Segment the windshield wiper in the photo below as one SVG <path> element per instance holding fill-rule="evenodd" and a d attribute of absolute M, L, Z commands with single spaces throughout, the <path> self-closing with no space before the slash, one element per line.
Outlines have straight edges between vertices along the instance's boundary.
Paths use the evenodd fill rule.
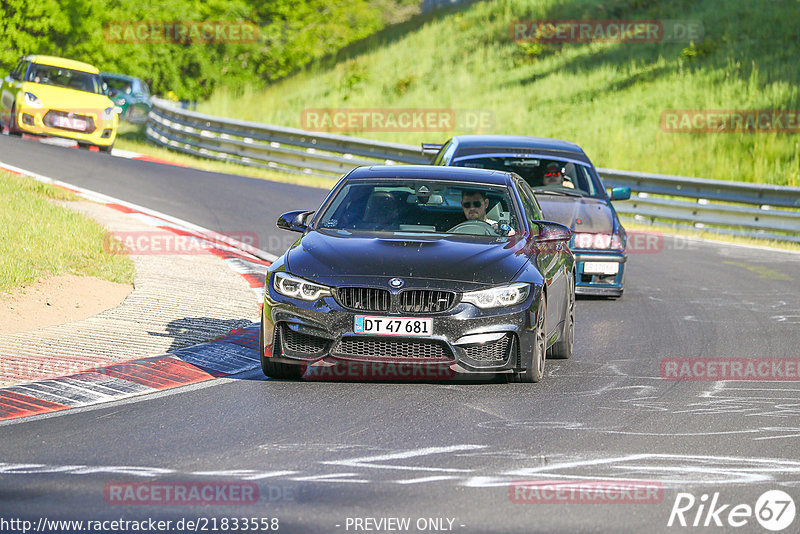
<path fill-rule="evenodd" d="M 542 194 L 556 195 L 574 197 L 583 197 L 583 194 L 571 191 L 558 190 L 548 189 L 533 189 L 534 193 L 537 194 L 541 193 Z"/>

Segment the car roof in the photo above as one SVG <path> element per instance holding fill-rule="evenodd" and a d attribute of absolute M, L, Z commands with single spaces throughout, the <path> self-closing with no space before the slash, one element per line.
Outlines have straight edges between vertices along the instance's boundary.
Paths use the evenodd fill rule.
<path fill-rule="evenodd" d="M 478 147 L 485 148 L 541 149 L 552 150 L 564 150 L 579 153 L 583 153 L 581 147 L 575 143 L 559 139 L 518 135 L 480 134 L 474 134 L 470 135 L 464 135 L 454 136 L 452 140 L 457 141 L 459 147 L 470 148 L 474 148 Z"/>
<path fill-rule="evenodd" d="M 568 161 L 572 160 L 592 165 L 587 155 L 577 144 L 562 140 L 556 139 L 508 135 L 462 135 L 453 137 L 451 142 L 455 145 L 456 149 L 452 156 L 453 160 L 471 156 L 491 155 L 500 156 L 522 156 L 529 157 L 534 156 L 557 159 Z"/>
<path fill-rule="evenodd" d="M 29 55 L 22 59 L 38 64 L 39 64 L 70 69 L 80 71 L 96 74 L 99 74 L 99 69 L 87 63 L 59 57 L 43 55 Z"/>
<path fill-rule="evenodd" d="M 461 167 L 454 167 L 419 165 L 380 165 L 378 166 L 365 166 L 356 168 L 347 175 L 347 179 L 381 179 L 402 178 L 479 183 L 497 185 L 507 185 L 511 179 L 511 174 L 507 172 L 491 170 Z"/>
<path fill-rule="evenodd" d="M 101 76 L 105 78 L 113 78 L 128 81 L 133 81 L 138 78 L 132 76 L 123 74 L 107 72 L 100 72 Z"/>

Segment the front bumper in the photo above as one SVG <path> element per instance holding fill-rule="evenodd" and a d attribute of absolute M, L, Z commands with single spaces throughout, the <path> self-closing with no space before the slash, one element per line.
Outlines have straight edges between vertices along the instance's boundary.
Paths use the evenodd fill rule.
<path fill-rule="evenodd" d="M 262 328 L 264 344 L 263 357 L 278 362 L 322 368 L 344 363 L 350 368 L 354 365 L 407 365 L 429 368 L 428 372 L 413 376 L 429 378 L 451 376 L 456 373 L 508 373 L 520 369 L 531 361 L 535 338 L 535 304 L 540 294 L 532 292 L 527 302 L 509 309 L 482 310 L 470 304 L 457 303 L 450 311 L 425 315 L 379 312 L 356 312 L 343 308 L 333 296 L 324 297 L 312 303 L 282 298 L 271 290 L 265 299 L 262 317 Z M 434 319 L 431 337 L 379 336 L 353 333 L 357 315 L 419 318 L 428 317 Z M 450 375 L 442 374 L 441 369 L 449 370 Z"/>
<path fill-rule="evenodd" d="M 23 106 L 17 111 L 16 122 L 16 128 L 20 131 L 30 134 L 52 136 L 70 139 L 80 142 L 90 143 L 99 146 L 110 146 L 115 142 L 118 125 L 118 116 L 110 120 L 101 120 L 101 112 L 97 110 L 82 112 L 78 115 L 91 118 L 93 129 L 89 132 L 84 132 L 52 126 L 45 123 L 45 117 L 49 112 L 60 113 L 69 112 L 46 108 L 36 108 L 28 106 Z"/>
<path fill-rule="evenodd" d="M 623 285 L 624 269 L 627 258 L 623 252 L 617 252 L 586 250 L 575 250 L 576 268 L 576 295 L 611 296 L 621 296 L 623 292 Z M 587 263 L 599 263 L 603 265 L 610 265 L 616 267 L 616 271 L 611 273 L 592 271 L 587 272 L 585 268 Z"/>

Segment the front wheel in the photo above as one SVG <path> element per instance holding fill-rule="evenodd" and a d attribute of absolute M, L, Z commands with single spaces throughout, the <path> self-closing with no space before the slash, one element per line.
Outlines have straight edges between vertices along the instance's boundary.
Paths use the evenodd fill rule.
<path fill-rule="evenodd" d="M 572 356 L 574 343 L 575 305 L 574 275 L 571 275 L 569 281 L 566 311 L 564 321 L 564 326 L 558 341 L 551 347 L 550 357 L 557 359 L 568 359 Z"/>
<path fill-rule="evenodd" d="M 9 135 L 17 136 L 21 136 L 22 132 L 16 127 L 17 121 L 15 104 L 11 107 L 11 112 L 9 117 L 8 132 Z"/>
<path fill-rule="evenodd" d="M 517 372 L 510 376 L 511 382 L 530 383 L 536 383 L 543 379 L 547 348 L 546 327 L 546 306 L 544 294 L 542 294 L 536 316 L 535 343 L 531 364 L 525 371 Z"/>
<path fill-rule="evenodd" d="M 262 321 L 260 331 L 259 352 L 262 371 L 267 378 L 278 379 L 295 380 L 300 379 L 304 371 L 304 367 L 299 365 L 294 365 L 276 362 L 271 358 L 267 358 L 264 353 L 264 326 Z M 275 351 L 274 347 L 280 347 L 280 342 L 277 331 L 273 343 L 273 354 Z"/>

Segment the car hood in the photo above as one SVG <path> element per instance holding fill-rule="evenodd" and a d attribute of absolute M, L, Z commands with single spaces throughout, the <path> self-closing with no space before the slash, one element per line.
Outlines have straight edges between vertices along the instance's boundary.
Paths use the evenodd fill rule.
<path fill-rule="evenodd" d="M 567 226 L 574 232 L 609 233 L 613 231 L 614 223 L 614 215 L 610 207 L 605 201 L 592 198 L 586 198 L 566 197 L 553 195 L 537 194 L 536 198 L 540 205 L 545 220 L 557 222 Z"/>
<path fill-rule="evenodd" d="M 406 281 L 406 287 L 426 287 L 431 279 L 453 282 L 452 287 L 473 288 L 510 282 L 526 263 L 527 257 L 505 239 L 498 243 L 476 242 L 475 238 L 456 236 L 443 237 L 391 236 L 384 237 L 348 235 L 344 236 L 326 232 L 310 231 L 286 253 L 286 269 L 293 274 L 327 285 L 334 286 L 352 282 L 357 278 L 364 282 L 366 278 L 372 278 L 376 282 L 398 276 Z"/>
<path fill-rule="evenodd" d="M 23 84 L 22 90 L 26 92 L 30 92 L 37 96 L 42 102 L 46 109 L 62 109 L 67 111 L 71 110 L 76 112 L 87 111 L 103 110 L 114 105 L 108 97 L 104 95 L 60 87 L 27 82 Z"/>

